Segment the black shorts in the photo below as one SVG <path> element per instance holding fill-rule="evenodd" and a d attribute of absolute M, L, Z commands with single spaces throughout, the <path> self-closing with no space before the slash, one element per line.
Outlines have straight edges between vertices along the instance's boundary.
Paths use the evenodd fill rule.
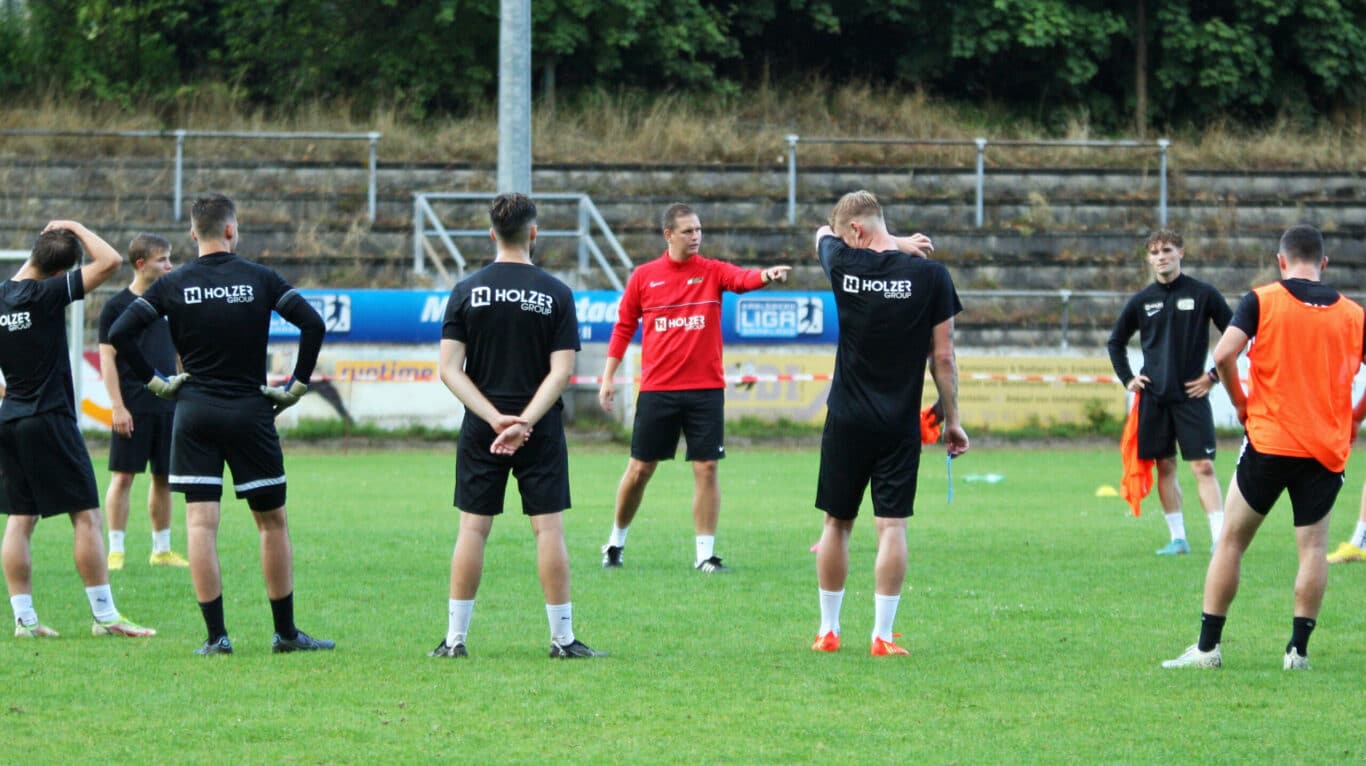
<path fill-rule="evenodd" d="M 472 514 L 491 516 L 502 514 L 509 472 L 516 477 L 524 515 L 532 516 L 560 512 L 570 508 L 570 488 L 566 440 L 563 428 L 561 411 L 558 407 L 550 409 L 534 427 L 528 442 L 510 456 L 496 455 L 488 451 L 496 435 L 491 427 L 481 419 L 467 412 L 459 435 L 454 500 L 455 507 Z"/>
<path fill-rule="evenodd" d="M 0 424 L 0 470 L 3 474 L 8 503 L 7 514 L 48 517 L 99 508 L 99 497 L 92 463 L 76 422 L 68 413 L 48 412 Z"/>
<path fill-rule="evenodd" d="M 712 461 L 724 458 L 724 389 L 697 390 L 641 392 L 638 396 L 631 443 L 631 457 L 646 462 L 674 459 L 680 434 L 686 438 L 686 461 Z"/>
<path fill-rule="evenodd" d="M 231 472 L 236 497 L 246 499 L 253 511 L 266 511 L 281 507 L 285 504 L 286 482 L 283 460 L 272 404 L 263 396 L 181 400 L 177 405 L 174 418 L 170 480 L 171 490 L 186 494 L 186 502 L 215 502 L 221 499 L 223 484 L 223 469 L 225 461 Z"/>
<path fill-rule="evenodd" d="M 1310 526 L 1320 521 L 1331 511 L 1344 481 L 1344 473 L 1330 471 L 1313 458 L 1270 455 L 1257 452 L 1245 437 L 1236 469 L 1235 480 L 1244 498 L 1254 511 L 1266 516 L 1284 489 L 1288 493 L 1292 504 L 1294 527 Z"/>
<path fill-rule="evenodd" d="M 856 518 L 866 488 L 871 484 L 874 516 L 890 518 L 906 518 L 913 515 L 921 450 L 919 429 L 911 429 L 903 433 L 890 433 L 827 418 L 822 436 L 816 507 L 836 518 L 847 520 Z"/>
<path fill-rule="evenodd" d="M 1141 396 L 1139 404 L 1138 443 L 1138 455 L 1140 459 L 1153 460 L 1174 457 L 1179 443 L 1182 459 L 1186 461 L 1215 459 L 1216 441 L 1211 407 L 1208 396 L 1169 403 L 1152 401 L 1146 396 Z"/>
<path fill-rule="evenodd" d="M 115 432 L 111 436 L 109 458 L 109 471 L 137 474 L 143 472 L 150 463 L 152 475 L 164 476 L 170 472 L 171 443 L 173 432 L 173 416 L 171 412 L 161 413 L 133 413 L 133 434 L 127 438 Z"/>

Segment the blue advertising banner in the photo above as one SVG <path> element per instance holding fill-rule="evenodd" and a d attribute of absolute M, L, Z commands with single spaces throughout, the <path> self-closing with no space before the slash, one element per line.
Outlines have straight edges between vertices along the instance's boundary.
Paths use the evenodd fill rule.
<path fill-rule="evenodd" d="M 438 343 L 450 291 L 354 289 L 350 290 L 300 289 L 300 293 L 326 321 L 328 343 Z M 835 344 L 838 333 L 833 295 L 828 292 L 788 292 L 766 291 L 742 295 L 724 294 L 722 310 L 723 340 L 728 343 L 767 344 Z M 608 290 L 576 292 L 575 305 L 582 343 L 608 343 L 617 317 L 620 293 Z M 298 338 L 298 329 L 273 313 L 269 334 L 272 341 L 285 341 Z"/>

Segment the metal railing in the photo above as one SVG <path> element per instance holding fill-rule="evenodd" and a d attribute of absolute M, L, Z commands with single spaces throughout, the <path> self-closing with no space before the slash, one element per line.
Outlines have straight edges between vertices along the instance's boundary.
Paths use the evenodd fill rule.
<path fill-rule="evenodd" d="M 487 237 L 489 229 L 448 229 L 432 205 L 432 201 L 487 202 L 496 197 L 495 193 L 428 193 L 418 192 L 413 194 L 413 268 L 416 275 L 426 274 L 428 259 L 446 283 L 451 284 L 464 277 L 467 261 L 455 241 L 455 237 Z M 633 267 L 633 263 L 588 195 L 579 193 L 550 193 L 533 196 L 538 203 L 571 202 L 577 204 L 577 226 L 573 229 L 551 229 L 538 227 L 537 238 L 576 238 L 579 274 L 587 274 L 590 269 L 590 260 L 598 265 L 614 289 L 624 290 L 624 282 L 594 238 L 594 227 L 598 231 L 615 257 L 616 263 L 628 274 Z M 456 265 L 456 275 L 452 278 L 435 248 L 428 240 L 435 236 Z"/>
<path fill-rule="evenodd" d="M 377 144 L 382 135 L 378 132 L 355 133 L 319 132 L 265 132 L 186 130 L 128 130 L 118 131 L 84 130 L 9 129 L 0 131 L 0 136 L 31 136 L 113 138 L 148 138 L 175 139 L 173 205 L 174 221 L 182 221 L 184 161 L 184 146 L 187 138 L 206 138 L 256 140 L 365 140 L 369 143 L 367 198 L 369 223 L 374 223 L 376 217 L 377 197 Z"/>
<path fill-rule="evenodd" d="M 872 144 L 950 146 L 974 146 L 976 150 L 975 195 L 975 226 L 982 229 L 984 221 L 985 153 L 988 145 L 1017 147 L 1131 148 L 1156 148 L 1160 155 L 1158 216 L 1160 225 L 1165 226 L 1168 218 L 1168 151 L 1171 142 L 1167 139 L 1160 139 L 1154 142 L 1131 140 L 989 140 L 985 138 L 964 139 L 856 138 L 838 138 L 804 137 L 790 133 L 785 138 L 788 145 L 788 224 L 796 225 L 797 185 L 797 143 L 816 144 Z"/>

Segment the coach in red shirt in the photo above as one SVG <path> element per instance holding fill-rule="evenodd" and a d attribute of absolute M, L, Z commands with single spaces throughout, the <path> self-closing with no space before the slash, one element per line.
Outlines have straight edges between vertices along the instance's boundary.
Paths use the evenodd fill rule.
<path fill-rule="evenodd" d="M 702 229 L 698 215 L 686 204 L 673 204 L 663 214 L 662 223 L 667 249 L 659 258 L 635 268 L 625 289 L 607 355 L 599 397 L 603 410 L 611 411 L 615 395 L 613 379 L 635 330 L 643 320 L 640 380 L 629 463 L 617 491 L 613 530 L 603 549 L 603 567 L 620 567 L 628 528 L 639 508 L 645 489 L 660 460 L 673 459 L 681 432 L 687 443 L 686 459 L 692 463 L 695 483 L 693 509 L 696 534 L 695 569 L 709 574 L 729 571 L 713 551 L 720 503 L 716 461 L 724 457 L 724 387 L 721 323 L 723 291 L 744 293 L 776 281 L 786 281 L 790 266 L 776 266 L 765 269 L 746 269 L 699 255 Z"/>

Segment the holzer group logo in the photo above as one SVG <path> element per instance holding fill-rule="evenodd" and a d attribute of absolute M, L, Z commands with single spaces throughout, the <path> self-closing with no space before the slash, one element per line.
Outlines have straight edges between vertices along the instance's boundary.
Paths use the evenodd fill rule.
<path fill-rule="evenodd" d="M 550 316 L 554 307 L 554 296 L 534 290 L 524 289 L 493 288 L 482 286 L 471 289 L 470 304 L 472 308 L 488 307 L 495 303 L 509 303 L 520 304 L 521 310 Z"/>
<path fill-rule="evenodd" d="M 11 332 L 26 330 L 32 326 L 30 312 L 15 312 L 7 314 L 0 314 L 0 326 L 4 326 Z"/>
<path fill-rule="evenodd" d="M 253 301 L 254 297 L 252 285 L 232 285 L 216 287 L 203 287 L 193 286 L 184 288 L 183 293 L 185 304 L 199 304 L 206 300 L 221 300 L 228 303 L 249 303 Z"/>
<path fill-rule="evenodd" d="M 908 279 L 896 280 L 872 279 L 863 278 L 855 275 L 845 274 L 841 285 L 846 293 L 881 293 L 885 299 L 909 299 L 912 295 L 912 281 Z"/>
<path fill-rule="evenodd" d="M 705 329 L 706 323 L 706 315 L 693 315 L 685 317 L 657 317 L 654 321 L 654 328 L 656 332 L 664 332 L 671 329 L 681 329 L 685 331 L 696 331 Z"/>

